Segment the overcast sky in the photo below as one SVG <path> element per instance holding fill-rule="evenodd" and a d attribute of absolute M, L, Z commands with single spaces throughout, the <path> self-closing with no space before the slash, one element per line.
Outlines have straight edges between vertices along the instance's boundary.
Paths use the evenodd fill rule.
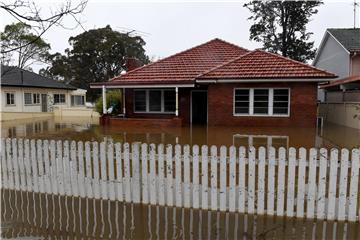
<path fill-rule="evenodd" d="M 146 53 L 151 57 L 162 58 L 202 43 L 217 37 L 249 49 L 261 48 L 260 44 L 249 40 L 249 28 L 251 24 L 247 19 L 250 15 L 248 10 L 243 7 L 244 1 L 219 2 L 213 1 L 199 1 L 195 2 L 185 1 L 181 2 L 172 0 L 164 2 L 124 1 L 102 1 L 90 0 L 85 10 L 79 17 L 86 30 L 103 27 L 109 24 L 113 29 L 121 31 L 136 30 L 141 34 L 146 42 Z M 324 0 L 325 4 L 319 7 L 319 13 L 313 16 L 312 20 L 308 26 L 308 30 L 314 32 L 313 38 L 315 46 L 319 45 L 326 28 L 346 28 L 353 27 L 353 0 L 344 0 L 340 1 Z M 43 36 L 51 45 L 51 52 L 62 52 L 69 47 L 68 40 L 70 36 L 75 36 L 84 30 L 79 27 L 74 30 L 70 30 L 54 27 Z M 11 16 L 1 11 L 0 19 L 1 32 L 5 25 L 16 21 Z M 50 3 L 45 1 L 39 1 L 38 4 L 45 13 L 50 6 L 54 6 L 60 2 L 56 0 Z M 68 18 L 63 22 L 68 26 L 74 26 L 74 21 Z M 40 66 L 33 66 L 34 71 L 38 70 Z M 358 24 L 360 18 L 358 13 Z"/>

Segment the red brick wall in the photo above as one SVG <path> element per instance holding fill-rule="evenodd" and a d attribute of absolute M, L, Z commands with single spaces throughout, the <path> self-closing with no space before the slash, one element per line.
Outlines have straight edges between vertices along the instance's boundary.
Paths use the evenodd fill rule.
<path fill-rule="evenodd" d="M 213 126 L 221 125 L 226 126 L 291 126 L 314 127 L 316 126 L 317 105 L 316 107 L 317 85 L 316 83 L 266 83 L 247 84 L 241 83 L 243 84 L 219 84 L 209 85 L 208 90 L 208 125 Z M 233 116 L 233 90 L 238 87 L 286 87 L 290 88 L 290 117 L 257 117 L 237 116 Z"/>

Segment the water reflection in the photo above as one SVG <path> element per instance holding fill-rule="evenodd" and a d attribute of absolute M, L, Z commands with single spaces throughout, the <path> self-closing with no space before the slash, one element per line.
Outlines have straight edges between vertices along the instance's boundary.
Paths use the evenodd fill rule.
<path fill-rule="evenodd" d="M 329 123 L 325 123 L 324 127 L 320 129 L 310 128 L 287 128 L 265 127 L 211 127 L 197 126 L 177 128 L 149 128 L 136 126 L 129 128 L 124 128 L 120 126 L 111 126 L 103 127 L 99 126 L 97 120 L 89 118 L 61 118 L 51 117 L 53 118 L 10 121 L 2 122 L 1 132 L 3 137 L 18 137 L 50 139 L 84 140 L 89 141 L 94 140 L 101 141 L 105 138 L 120 142 L 136 142 L 182 144 L 192 144 L 226 145 L 245 146 L 304 147 L 308 148 L 313 147 L 344 147 L 351 148 L 360 146 L 360 130 L 345 127 Z"/>
<path fill-rule="evenodd" d="M 340 222 L 320 222 L 271 217 L 254 216 L 231 213 L 223 213 L 200 210 L 132 204 L 127 204 L 114 201 L 86 199 L 8 190 L 2 190 L 1 195 L 2 206 L 1 213 L 1 237 L 6 239 L 26 237 L 41 239 L 49 238 L 94 239 L 231 239 L 354 239 L 360 238 L 359 224 Z"/>

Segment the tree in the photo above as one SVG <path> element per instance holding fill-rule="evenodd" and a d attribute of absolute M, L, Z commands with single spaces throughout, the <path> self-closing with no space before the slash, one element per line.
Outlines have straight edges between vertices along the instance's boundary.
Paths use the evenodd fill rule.
<path fill-rule="evenodd" d="M 35 34 L 31 32 L 31 26 L 20 22 L 8 25 L 5 26 L 4 32 L 0 33 L 0 38 L 2 43 L 1 50 L 8 53 L 2 54 L 1 63 L 7 65 L 9 65 L 14 58 L 17 58 L 16 63 L 12 65 L 22 68 L 29 68 L 30 65 L 36 62 L 45 62 L 48 58 L 50 48 L 50 44 L 46 43 L 42 38 L 40 38 Z M 11 51 L 7 52 L 8 49 L 18 49 L 15 51 Z"/>
<path fill-rule="evenodd" d="M 51 8 L 48 10 L 49 14 L 44 14 L 42 10 L 36 3 L 36 1 L 28 0 L 11 0 L 6 1 L 0 1 L 0 10 L 2 10 L 2 14 L 7 13 L 11 15 L 16 21 L 24 24 L 31 27 L 36 33 L 36 38 L 32 38 L 32 41 L 28 41 L 21 45 L 11 48 L 1 49 L 1 54 L 7 54 L 18 50 L 32 44 L 42 37 L 42 35 L 52 27 L 54 26 L 58 26 L 66 28 L 70 28 L 62 24 L 62 20 L 63 20 L 65 16 L 71 16 L 75 22 L 75 26 L 71 27 L 73 29 L 79 25 L 81 26 L 80 20 L 76 17 L 79 13 L 83 12 L 87 4 L 87 0 L 80 0 L 80 2 L 74 4 L 74 1 L 70 0 L 66 0 L 61 3 L 53 3 Z"/>
<path fill-rule="evenodd" d="M 74 86 L 88 90 L 88 99 L 94 101 L 98 92 L 89 88 L 90 83 L 107 81 L 113 77 L 119 75 L 121 71 L 126 70 L 126 58 L 135 58 L 145 64 L 150 61 L 144 50 L 145 41 L 140 36 L 132 36 L 112 30 L 110 26 L 103 27 L 105 28 L 94 29 L 84 32 L 74 37 L 69 37 L 69 43 L 72 49 L 65 49 L 65 56 L 58 53 L 51 56 L 51 66 L 40 72 L 56 79 L 60 79 L 70 83 Z"/>
<path fill-rule="evenodd" d="M 251 1 L 243 5 L 254 15 L 248 18 L 248 19 L 253 21 L 253 25 L 250 28 L 250 40 L 254 40 L 263 43 L 263 48 L 271 52 L 278 53 L 284 56 L 303 62 L 313 59 L 315 56 L 314 42 L 309 40 L 313 32 L 308 32 L 306 26 L 309 22 L 312 15 L 318 12 L 317 7 L 323 3 L 320 1 L 287 1 L 283 0 L 279 1 Z"/>
<path fill-rule="evenodd" d="M 121 92 L 118 90 L 112 90 L 106 92 L 106 102 L 107 108 L 113 107 L 112 115 L 116 115 L 122 113 L 122 92 Z M 103 112 L 103 100 L 101 95 L 96 101 L 95 105 L 95 109 L 98 113 L 102 114 Z"/>

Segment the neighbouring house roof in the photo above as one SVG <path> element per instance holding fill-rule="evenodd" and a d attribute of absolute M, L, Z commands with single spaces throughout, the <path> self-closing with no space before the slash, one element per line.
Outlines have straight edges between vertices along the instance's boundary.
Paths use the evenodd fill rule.
<path fill-rule="evenodd" d="M 333 74 L 325 71 L 278 55 L 259 50 L 251 51 L 227 42 L 216 38 L 210 41 L 158 61 L 138 68 L 113 78 L 108 82 L 90 84 L 93 87 L 100 87 L 101 85 L 112 86 L 142 85 L 181 84 L 193 84 L 199 80 L 217 78 L 271 78 L 272 81 L 277 81 L 281 77 L 283 82 L 285 78 L 296 78 L 302 81 L 307 78 L 318 79 L 332 78 L 337 77 Z"/>
<path fill-rule="evenodd" d="M 350 52 L 353 52 L 360 51 L 360 28 L 331 28 L 326 30 L 345 48 Z"/>
<path fill-rule="evenodd" d="M 317 78 L 327 78 L 336 77 L 336 75 L 331 73 L 297 61 L 272 53 L 261 50 L 256 50 L 238 57 L 199 76 L 198 79 L 253 79 L 274 78 L 278 79 L 289 78 L 302 78 L 306 79 Z"/>
<path fill-rule="evenodd" d="M 359 82 L 360 84 L 360 75 L 354 75 L 342 79 L 331 81 L 330 83 L 323 85 L 320 86 L 320 88 L 327 88 L 339 86 L 345 84 Z"/>
<path fill-rule="evenodd" d="M 5 66 L 1 65 L 1 86 L 22 87 L 27 87 L 46 88 L 61 89 L 76 90 L 77 88 L 68 84 L 63 83 L 40 75 L 33 72 L 22 69 L 17 67 L 9 66 Z"/>

